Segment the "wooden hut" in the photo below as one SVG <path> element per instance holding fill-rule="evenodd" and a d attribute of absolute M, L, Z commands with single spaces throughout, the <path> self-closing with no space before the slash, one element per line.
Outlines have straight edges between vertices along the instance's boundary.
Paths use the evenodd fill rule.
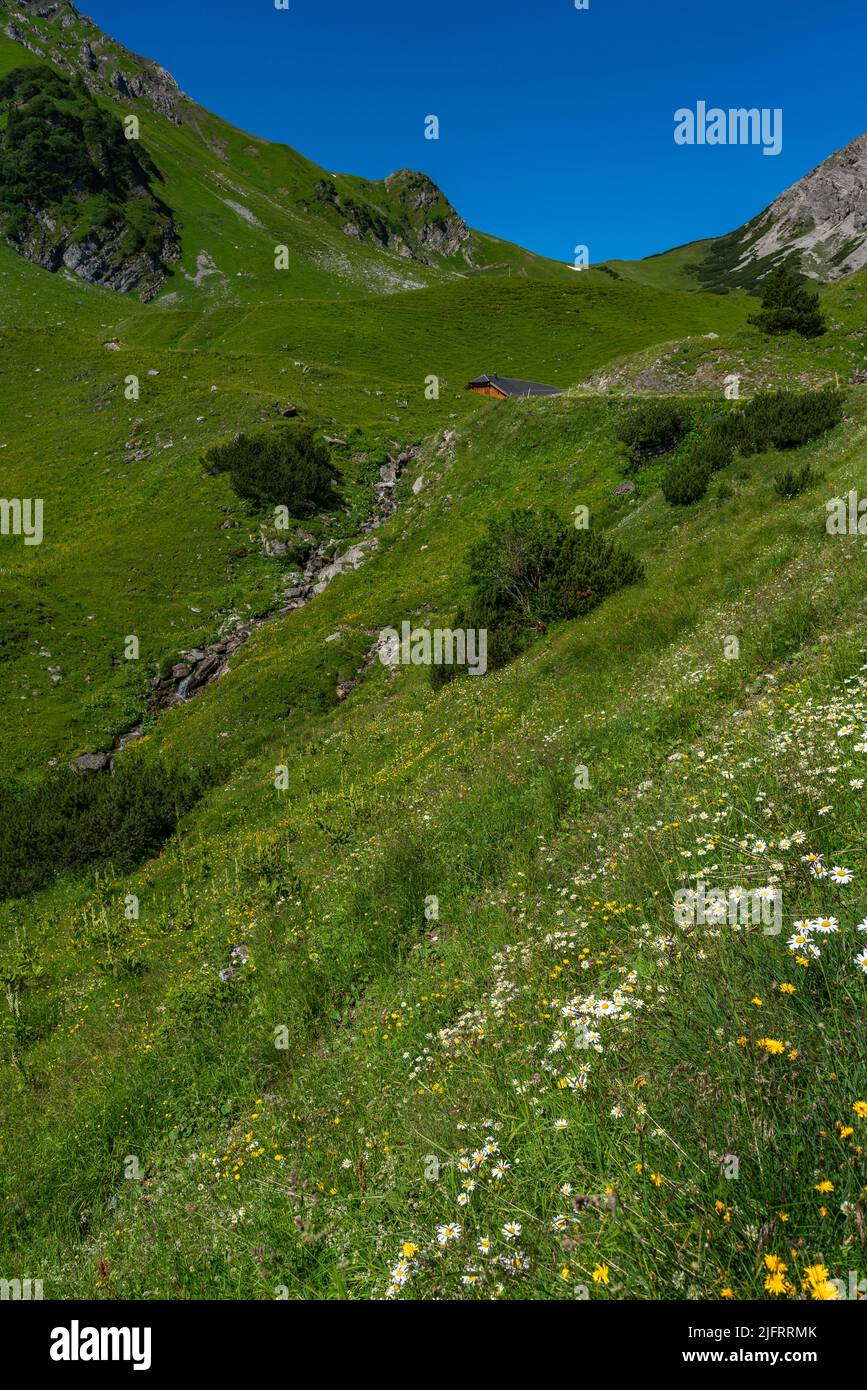
<path fill-rule="evenodd" d="M 483 375 L 467 383 L 466 389 L 500 400 L 506 399 L 540 397 L 560 394 L 559 388 L 530 381 L 507 378 L 496 375 Z"/>

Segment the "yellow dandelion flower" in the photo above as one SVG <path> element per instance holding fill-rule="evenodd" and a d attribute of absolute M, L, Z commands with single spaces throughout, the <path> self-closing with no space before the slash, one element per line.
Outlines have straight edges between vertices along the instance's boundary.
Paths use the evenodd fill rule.
<path fill-rule="evenodd" d="M 836 1300 L 839 1296 L 839 1291 L 834 1283 L 829 1280 L 822 1284 L 814 1285 L 811 1291 L 811 1296 L 814 1300 L 827 1301 Z"/>

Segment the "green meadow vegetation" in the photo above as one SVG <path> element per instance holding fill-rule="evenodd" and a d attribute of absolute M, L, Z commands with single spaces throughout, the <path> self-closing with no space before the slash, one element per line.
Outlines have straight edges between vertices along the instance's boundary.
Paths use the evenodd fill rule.
<path fill-rule="evenodd" d="M 184 251 L 152 304 L 41 270 L 0 244 L 0 492 L 45 499 L 44 543 L 0 536 L 0 852 L 0 1275 L 43 1279 L 46 1299 L 829 1299 L 863 1277 L 867 1068 L 861 1042 L 867 958 L 865 536 L 827 534 L 826 501 L 867 489 L 867 395 L 854 376 L 864 360 L 867 273 L 822 290 L 823 335 L 769 334 L 750 321 L 756 299 L 683 290 L 658 266 L 655 280 L 568 270 L 476 234 L 476 265 L 411 261 L 345 237 L 328 212 L 303 211 L 324 171 L 200 112 L 177 126 L 133 102 Z M 495 634 L 488 675 L 432 683 L 428 670 L 381 659 L 384 628 L 453 626 L 457 618 Z M 165 711 L 152 706 L 153 681 L 245 624 L 253 628 L 219 679 Z M 699 886 L 783 896 L 780 932 L 762 918 L 678 920 L 674 895 Z M 564 387 L 559 397 L 498 403 L 463 390 L 480 370 L 534 377 Z M 311 549 L 339 557 L 362 536 L 365 554 L 301 607 L 285 611 Z M 400 215 L 381 188 L 341 177 L 336 186 L 383 220 Z M 115 770 L 84 777 L 68 768 L 81 753 L 113 750 Z M 404 456 L 392 511 L 377 509 L 382 468 Z M 274 553 L 274 504 L 290 509 L 292 549 Z M 3 36 L 0 71 L 36 60 Z M 275 270 L 274 245 L 290 245 L 290 270 Z"/>

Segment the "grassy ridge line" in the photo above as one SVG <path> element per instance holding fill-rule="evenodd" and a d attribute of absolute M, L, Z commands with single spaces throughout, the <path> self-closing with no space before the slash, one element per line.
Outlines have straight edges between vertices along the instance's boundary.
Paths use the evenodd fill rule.
<path fill-rule="evenodd" d="M 579 385 L 579 391 L 604 389 L 619 393 L 708 391 L 715 388 L 722 392 L 727 376 L 739 375 L 741 396 L 746 397 L 765 387 L 805 388 L 835 382 L 835 373 L 841 385 L 865 369 L 865 305 L 867 301 L 867 274 L 862 271 L 823 291 L 820 299 L 830 328 L 821 338 L 809 341 L 790 333 L 774 340 L 771 352 L 766 338 L 745 327 L 721 335 L 717 341 L 697 337 L 657 346 L 614 360 Z M 738 300 L 743 306 L 750 306 L 750 300 Z"/>
<path fill-rule="evenodd" d="M 200 848 L 189 838 L 180 861 L 170 853 L 146 872 L 155 900 L 189 905 L 193 937 L 176 936 L 176 910 L 155 944 L 153 920 L 143 927 L 142 952 L 150 971 L 122 1001 L 119 1032 L 94 993 L 81 1021 L 85 1054 L 100 1058 L 92 1099 L 81 1095 L 74 1124 L 79 1159 L 61 1178 L 49 1156 L 51 1120 L 38 1144 L 42 1177 L 30 1201 L 59 1182 L 69 1209 L 98 1210 L 116 1182 L 116 1145 L 139 1144 L 157 1165 L 177 1163 L 177 1126 L 198 1145 L 216 1095 L 233 1115 L 266 1083 L 281 1114 L 287 1101 L 268 1063 L 270 1028 L 252 1034 L 246 1008 L 222 1021 L 206 998 L 201 1026 L 190 1029 L 188 989 L 194 989 L 195 959 L 216 960 L 267 906 L 271 894 L 283 899 L 283 910 L 255 941 L 256 987 L 265 991 L 252 1016 L 286 1020 L 293 1036 L 292 1067 L 320 1033 L 332 1008 L 345 1019 L 347 1002 L 390 973 L 434 874 L 445 884 L 441 900 L 457 903 L 455 941 L 474 953 L 463 969 L 484 975 L 488 957 L 472 928 L 481 895 L 503 875 L 503 854 L 526 864 L 535 834 L 553 832 L 571 779 L 560 765 L 553 781 L 545 762 L 545 731 L 567 726 L 582 689 L 587 712 L 599 708 L 594 671 L 608 670 L 613 703 L 640 748 L 654 748 L 627 692 L 635 672 L 642 689 L 673 637 L 690 627 L 725 583 L 735 592 L 766 582 L 804 548 L 798 535 L 822 534 L 813 493 L 785 515 L 799 524 L 768 549 L 766 507 L 771 488 L 766 459 L 750 471 L 747 488 L 720 509 L 718 535 L 735 536 L 718 554 L 707 547 L 707 512 L 700 510 L 675 530 L 660 503 L 644 499 L 641 535 L 657 556 L 653 583 L 666 591 L 666 607 L 619 598 L 574 631 L 565 630 L 512 671 L 433 703 L 418 679 L 399 678 L 397 703 L 381 704 L 384 673 L 359 688 L 350 705 L 331 717 L 299 762 L 286 727 L 271 752 L 255 754 L 253 737 L 243 734 L 252 761 L 231 789 L 217 793 L 197 818 Z M 459 476 L 464 528 L 494 478 L 502 507 L 529 485 L 548 499 L 554 481 L 564 501 L 575 496 L 575 476 L 564 468 L 581 430 L 583 463 L 603 494 L 617 475 L 600 470 L 597 450 L 611 450 L 602 403 L 589 410 L 554 402 L 513 415 L 492 411 L 463 461 L 469 476 L 447 467 L 437 490 L 453 489 Z M 284 637 L 264 629 L 233 677 L 167 723 L 161 740 L 185 756 L 205 756 L 222 729 L 236 732 L 255 688 L 265 732 L 291 679 Z M 349 576 L 297 619 L 325 636 L 341 610 L 356 631 L 389 610 L 397 556 L 382 554 L 362 576 Z M 829 625 L 850 594 L 842 554 L 834 551 L 835 587 L 805 628 L 802 613 L 782 622 L 774 639 L 785 653 L 792 641 Z M 694 729 L 701 716 L 690 688 L 674 708 L 661 701 L 658 744 L 667 749 L 673 736 Z M 268 768 L 280 758 L 296 768 L 289 823 L 267 792 Z M 163 1050 L 126 1054 L 136 1016 L 143 1050 L 158 1021 L 152 1010 L 161 994 L 169 1009 Z M 828 488 L 853 475 L 858 448 L 842 441 L 827 452 Z M 252 1268 L 242 1275 L 219 1253 L 209 1287 L 263 1288 Z M 425 534 L 439 538 L 430 565 L 439 563 L 459 518 L 432 510 L 424 518 Z M 175 1279 L 167 1234 L 145 1280 Z M 56 954 L 51 971 L 63 975 L 66 929 L 57 932 L 58 893 L 51 907 Z M 281 1238 L 262 1212 L 254 1219 L 282 1252 L 293 1224 L 290 1212 Z M 231 844 L 237 879 L 214 884 L 214 864 L 225 861 Z M 530 420 L 547 439 L 544 453 L 515 429 Z M 127 1256 L 110 1248 L 135 1284 L 137 1235 Z M 57 1233 L 53 1199 L 33 1224 Z M 81 1073 L 54 1061 L 52 1088 Z M 171 1118 L 164 1161 L 156 1119 L 163 1112 Z M 298 1074 L 306 1112 L 315 1091 L 303 1067 Z M 598 748 L 623 763 L 603 724 Z M 750 662 L 760 669 L 767 657 L 759 634 Z M 493 928 L 502 935 L 513 914 L 496 910 Z M 460 1004 L 446 998 L 441 1022 L 450 1022 Z M 112 1117 L 107 1138 L 91 1106 Z M 514 749 L 526 749 L 526 770 L 515 766 Z M 799 582 L 808 591 L 818 578 L 810 568 Z M 569 751 L 574 759 L 587 747 L 586 733 Z M 725 677 L 735 691 L 743 679 L 728 667 Z M 375 829 L 371 851 L 355 836 Z M 177 1028 L 183 1031 L 185 1062 L 177 1050 Z M 45 1039 L 46 1058 L 62 1038 Z M 292 1150 L 278 1123 L 280 1145 Z M 355 862 L 364 876 L 353 885 Z M 162 1221 L 148 1205 L 148 1221 Z"/>
<path fill-rule="evenodd" d="M 134 111 L 141 121 L 141 139 L 166 177 L 161 188 L 181 224 L 184 254 L 180 265 L 172 270 L 163 296 L 195 304 L 213 297 L 237 302 L 259 297 L 266 286 L 270 297 L 383 293 L 410 287 L 419 288 L 469 273 L 488 274 L 492 270 L 567 284 L 572 274 L 566 266 L 479 232 L 471 235 L 477 267 L 469 267 L 461 256 L 427 265 L 360 242 L 341 231 L 339 212 L 317 201 L 315 188 L 322 178 L 334 184 L 342 195 L 372 199 L 389 221 L 399 216 L 392 193 L 382 185 L 347 175 L 331 175 L 288 146 L 269 142 L 240 130 L 196 105 L 185 107 L 182 123 L 177 126 L 153 109 L 145 100 L 97 93 L 95 98 L 115 117 Z M 0 73 L 44 60 L 0 34 Z M 220 271 L 198 286 L 191 283 L 199 252 L 207 252 Z M 273 273 L 275 245 L 289 246 L 291 270 L 276 278 Z M 120 68 L 130 71 L 134 65 L 122 58 Z"/>

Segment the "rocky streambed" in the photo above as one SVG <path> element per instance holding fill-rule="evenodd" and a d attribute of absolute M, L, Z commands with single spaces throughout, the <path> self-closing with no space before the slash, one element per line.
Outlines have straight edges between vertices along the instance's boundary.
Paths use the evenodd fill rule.
<path fill-rule="evenodd" d="M 358 569 L 378 546 L 378 539 L 373 532 L 397 509 L 396 486 L 406 467 L 416 454 L 413 446 L 382 464 L 376 488 L 376 503 L 372 513 L 359 527 L 357 538 L 344 550 L 335 553 L 335 541 L 322 542 L 310 555 L 297 582 L 287 590 L 284 604 L 262 615 L 250 619 L 216 642 L 185 652 L 167 676 L 154 678 L 147 703 L 148 713 L 159 714 L 188 701 L 228 671 L 231 656 L 263 625 L 303 607 L 341 574 Z M 72 767 L 83 774 L 111 769 L 114 754 L 143 737 L 143 726 L 140 722 L 113 740 L 111 751 L 85 754 L 74 761 Z"/>

